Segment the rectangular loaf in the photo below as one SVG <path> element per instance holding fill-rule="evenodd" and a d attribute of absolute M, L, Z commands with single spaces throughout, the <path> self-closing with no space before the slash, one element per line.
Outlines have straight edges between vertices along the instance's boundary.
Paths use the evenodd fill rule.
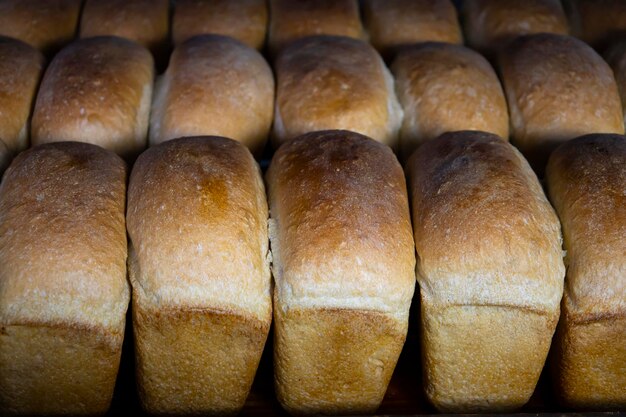
<path fill-rule="evenodd" d="M 526 161 L 514 147 L 493 134 L 473 131 L 462 131 L 445 134 L 422 145 L 408 162 L 415 242 L 418 256 L 417 275 L 420 287 L 422 344 L 422 361 L 426 394 L 438 410 L 446 412 L 502 412 L 517 409 L 529 401 L 543 367 L 558 320 L 565 271 L 562 258 L 560 224 L 544 193 L 539 182 Z"/>
<path fill-rule="evenodd" d="M 149 149 L 139 157 L 132 171 L 129 186 L 127 220 L 130 239 L 129 275 L 133 289 L 133 320 L 139 394 L 143 409 L 154 414 L 235 414 L 244 404 L 255 374 L 270 326 L 272 313 L 267 222 L 268 214 L 264 188 L 259 168 L 247 148 L 234 140 L 217 137 L 189 137 L 169 141 Z"/>
<path fill-rule="evenodd" d="M 123 161 L 113 153 L 89 144 L 64 142 L 44 145 L 27 150 L 16 157 L 0 185 L 0 313 L 0 415 L 81 415 L 104 414 L 108 409 L 113 393 L 119 364 L 130 292 L 126 276 L 127 247 L 124 215 L 126 187 L 126 167 Z"/>
<path fill-rule="evenodd" d="M 415 262 L 404 176 L 401 167 L 389 148 L 361 135 L 346 131 L 322 131 L 301 136 L 285 144 L 276 152 L 267 174 L 271 212 L 270 235 L 273 259 L 275 321 L 274 346 L 275 386 L 278 400 L 290 413 L 313 414 L 374 413 L 382 400 L 406 337 L 409 308 L 415 285 L 414 270 Z"/>
<path fill-rule="evenodd" d="M 626 405 L 626 137 L 619 135 L 596 134 L 579 137 L 559 147 L 551 156 L 547 170 L 547 180 L 550 197 L 561 219 L 566 252 L 567 276 L 562 307 L 563 311 L 553 349 L 553 369 L 559 397 L 566 406 L 581 409 L 623 409 Z"/>
<path fill-rule="evenodd" d="M 45 72 L 37 97 L 33 114 L 31 134 L 32 145 L 60 141 L 70 141 L 89 142 L 113 151 L 128 159 L 134 159 L 146 146 L 154 75 L 154 61 L 149 51 L 134 42 L 116 37 L 97 37 L 75 41 L 57 54 Z"/>

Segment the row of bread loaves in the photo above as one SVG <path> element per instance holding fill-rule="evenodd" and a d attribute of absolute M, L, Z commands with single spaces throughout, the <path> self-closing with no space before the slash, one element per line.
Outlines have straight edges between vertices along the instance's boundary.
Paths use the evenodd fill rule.
<path fill-rule="evenodd" d="M 4 107 L 11 110 L 0 113 L 0 137 L 14 153 L 28 147 L 28 130 L 33 144 L 67 140 L 87 141 L 107 148 L 132 161 L 148 144 L 154 144 L 180 136 L 215 135 L 230 137 L 247 145 L 257 157 L 262 153 L 271 128 L 274 147 L 307 132 L 328 129 L 345 129 L 361 133 L 393 147 L 405 161 L 419 145 L 447 131 L 476 130 L 491 132 L 513 142 L 541 175 L 550 152 L 561 142 L 588 133 L 624 133 L 624 115 L 613 71 L 593 49 L 571 36 L 540 34 L 518 37 L 497 61 L 503 86 L 487 59 L 460 45 L 427 42 L 403 49 L 390 64 L 395 80 L 376 51 L 362 40 L 336 36 L 313 36 L 293 42 L 279 53 L 274 66 L 276 81 L 269 65 L 257 51 L 231 38 L 217 35 L 198 36 L 181 43 L 174 51 L 166 72 L 158 78 L 153 95 L 154 64 L 149 52 L 136 43 L 115 37 L 97 37 L 77 41 L 64 48 L 52 61 L 41 82 L 30 127 L 28 118 L 44 61 L 37 51 L 15 40 L 0 37 L 0 54 L 6 58 L 0 65 L 0 90 L 4 92 Z M 624 48 L 617 45 L 608 54 L 621 88 L 626 71 L 620 63 Z"/>
<path fill-rule="evenodd" d="M 219 34 L 233 37 L 256 49 L 262 49 L 267 35 L 270 52 L 275 53 L 291 41 L 307 36 L 324 34 L 369 40 L 388 59 L 402 46 L 427 41 L 462 43 L 463 39 L 455 6 L 451 0 L 320 0 L 314 2 L 304 0 L 178 0 L 172 5 L 171 36 L 174 45 L 198 34 Z M 20 39 L 50 54 L 71 40 L 77 31 L 80 37 L 103 35 L 121 36 L 140 43 L 157 54 L 157 61 L 165 52 L 170 35 L 170 2 L 163 0 L 85 0 L 81 10 L 81 0 L 1 0 L 0 5 L 0 34 Z M 535 33 L 573 34 L 597 48 L 603 48 L 611 40 L 622 35 L 626 29 L 626 7 L 622 0 L 568 0 L 564 9 L 559 0 L 531 0 L 522 2 L 511 0 L 466 0 L 461 5 L 462 19 L 468 44 L 488 54 L 496 52 L 517 36 Z"/>
<path fill-rule="evenodd" d="M 234 413 L 243 407 L 274 317 L 274 382 L 279 403 L 293 414 L 373 413 L 380 405 L 405 340 L 416 276 L 419 283 L 420 326 L 425 392 L 437 409 L 449 412 L 506 411 L 521 407 L 533 393 L 560 318 L 550 360 L 560 398 L 569 406 L 584 408 L 619 408 L 626 405 L 624 252 L 626 176 L 626 137 L 615 135 L 589 135 L 570 141 L 556 149 L 548 164 L 547 183 L 555 214 L 529 164 L 514 147 L 491 133 L 473 131 L 450 132 L 421 146 L 407 162 L 408 194 L 402 169 L 389 147 L 349 131 L 323 131 L 302 135 L 278 149 L 267 172 L 268 202 L 259 168 L 245 145 L 220 137 L 191 137 L 167 141 L 141 154 L 131 172 L 125 209 L 126 166 L 113 152 L 88 144 L 68 142 L 40 145 L 18 155 L 0 186 L 0 409 L 3 414 L 77 414 L 105 412 L 110 402 L 118 367 L 129 294 L 126 272 L 127 247 L 124 216 L 129 237 L 128 264 L 132 295 L 137 380 L 142 407 L 153 414 Z M 565 270 L 558 213 L 561 220 L 568 269 L 563 296 Z"/>

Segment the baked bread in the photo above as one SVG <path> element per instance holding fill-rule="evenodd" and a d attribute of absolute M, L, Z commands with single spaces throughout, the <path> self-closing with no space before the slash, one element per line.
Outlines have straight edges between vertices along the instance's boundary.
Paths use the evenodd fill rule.
<path fill-rule="evenodd" d="M 564 3 L 568 14 L 573 34 L 585 42 L 597 49 L 602 50 L 612 41 L 626 37 L 626 3 L 621 0 L 569 0 Z"/>
<path fill-rule="evenodd" d="M 569 34 L 568 22 L 560 0 L 528 0 L 524 1 L 508 0 L 465 0 L 463 6 L 463 14 L 466 39 L 471 47 L 491 56 L 519 36 L 540 33 L 552 33 L 564 35 Z"/>
<path fill-rule="evenodd" d="M 277 86 L 272 139 L 275 147 L 290 139 L 307 132 L 330 129 L 345 129 L 360 133 L 393 147 L 397 144 L 397 135 L 402 119 L 402 111 L 395 95 L 393 78 L 377 52 L 365 42 L 345 37 L 325 36 L 314 36 L 295 41 L 283 50 L 276 60 L 275 67 Z"/>
<path fill-rule="evenodd" d="M 155 144 L 183 136 L 216 135 L 232 138 L 248 146 L 255 155 L 260 156 L 269 135 L 274 112 L 274 80 L 272 70 L 262 56 L 255 50 L 229 37 L 217 35 L 201 35 L 188 40 L 176 47 L 171 57 L 168 69 L 158 80 L 153 101 L 150 128 L 150 143 Z"/>
<path fill-rule="evenodd" d="M 274 294 L 274 365 L 276 394 L 283 407 L 293 414 L 317 414 L 374 413 L 382 400 L 406 337 L 409 308 L 415 285 L 414 269 L 415 261 L 405 181 L 401 167 L 389 148 L 359 134 L 346 131 L 324 131 L 307 134 L 286 143 L 276 152 L 267 173 L 271 214 L 270 235 L 273 258 Z"/>
<path fill-rule="evenodd" d="M 625 409 L 626 402 L 626 239 L 626 138 L 620 135 L 596 134 L 577 138 L 562 145 L 553 152 L 548 165 L 546 177 L 551 200 L 561 219 L 566 252 L 567 276 L 562 306 L 563 312 L 553 347 L 554 380 L 561 400 L 569 407 L 593 410 L 610 409 Z"/>
<path fill-rule="evenodd" d="M 178 44 L 196 35 L 215 34 L 232 37 L 255 49 L 262 49 L 265 43 L 268 21 L 268 6 L 266 0 L 177 0 L 175 4 L 172 25 L 172 35 L 174 43 Z"/>
<path fill-rule="evenodd" d="M 0 35 L 15 38 L 23 41 L 51 56 L 58 50 L 74 38 L 78 22 L 82 0 L 1 0 L 0 5 Z"/>
<path fill-rule="evenodd" d="M 269 0 L 270 12 L 270 22 L 268 32 L 268 45 L 271 52 L 275 54 L 292 41 L 312 35 L 325 35 L 344 36 L 364 40 L 365 36 L 359 14 L 359 8 L 357 0 Z"/>
<path fill-rule="evenodd" d="M 626 122 L 626 40 L 622 41 L 616 42 L 605 52 L 604 57 L 613 70 L 614 75 L 621 100 L 624 119 Z"/>
<path fill-rule="evenodd" d="M 143 408 L 151 414 L 183 415 L 235 413 L 242 407 L 250 389 L 271 323 L 272 312 L 267 225 L 268 213 L 262 177 L 253 157 L 244 146 L 232 140 L 216 137 L 191 137 L 169 141 L 149 149 L 140 156 L 134 166 L 129 183 L 127 222 L 130 239 L 129 260 L 129 275 L 133 290 L 133 320 L 139 393 Z"/>
<path fill-rule="evenodd" d="M 0 37 L 0 138 L 7 146 L 11 152 L 16 153 L 26 149 L 29 144 L 29 127 L 31 111 L 40 79 L 44 69 L 45 59 L 39 51 L 20 41 L 10 38 Z"/>
<path fill-rule="evenodd" d="M 561 143 L 581 135 L 591 133 L 624 133 L 624 122 L 618 89 L 610 67 L 592 48 L 573 37 L 551 34 L 537 34 L 519 37 L 500 56 L 499 60 L 501 77 L 507 98 L 510 113 L 513 143 L 521 150 L 538 173 L 542 175 L 550 152 Z"/>
<path fill-rule="evenodd" d="M 0 347 L 0 415 L 86 415 L 105 414 L 111 401 L 119 364 L 130 292 L 126 276 L 127 241 L 124 218 L 126 187 L 126 165 L 119 157 L 96 146 L 73 142 L 40 145 L 19 154 L 6 172 L 0 188 Z"/>
<path fill-rule="evenodd" d="M 157 56 L 163 54 L 169 35 L 169 0 L 86 0 L 82 12 L 80 24 L 80 38 L 100 36 L 117 36 L 135 41 L 153 52 Z"/>
<path fill-rule="evenodd" d="M 440 43 L 426 43 L 405 48 L 398 54 L 391 67 L 395 78 L 397 95 L 404 110 L 404 116 L 400 133 L 400 147 L 402 158 L 408 158 L 421 143 L 431 140 L 448 131 L 477 130 L 493 133 L 508 141 L 509 133 L 509 121 L 507 103 L 497 75 L 487 60 L 477 53 L 463 46 Z"/>
<path fill-rule="evenodd" d="M 565 271 L 562 258 L 560 224 L 543 192 L 540 183 L 528 164 L 515 148 L 495 135 L 483 132 L 462 131 L 445 134 L 435 140 L 424 143 L 412 156 L 407 167 L 412 207 L 415 242 L 418 255 L 417 276 L 420 287 L 423 380 L 427 396 L 439 411 L 466 413 L 511 411 L 524 405 L 532 394 L 544 364 L 558 319 Z"/>
<path fill-rule="evenodd" d="M 401 47 L 417 43 L 432 41 L 459 44 L 463 42 L 461 30 L 458 20 L 456 9 L 451 0 L 363 0 L 361 4 L 365 27 L 369 35 L 369 41 L 384 57 L 389 58 Z"/>
<path fill-rule="evenodd" d="M 115 37 L 97 37 L 76 41 L 57 54 L 44 75 L 37 98 L 32 119 L 31 138 L 33 145 L 59 141 L 76 141 L 92 143 L 113 151 L 127 158 L 133 158 L 145 148 L 147 137 L 154 71 L 153 57 L 146 49 L 131 41 Z"/>

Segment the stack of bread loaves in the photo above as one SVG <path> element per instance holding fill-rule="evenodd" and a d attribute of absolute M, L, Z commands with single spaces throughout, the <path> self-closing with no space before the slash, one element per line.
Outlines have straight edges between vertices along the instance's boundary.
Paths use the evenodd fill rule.
<path fill-rule="evenodd" d="M 236 413 L 314 415 L 433 412 L 493 413 L 555 408 L 591 411 L 626 410 L 626 136 L 626 0 L 0 0 L 0 415 L 88 415 L 129 414 L 132 404 L 151 415 L 231 415 Z"/>

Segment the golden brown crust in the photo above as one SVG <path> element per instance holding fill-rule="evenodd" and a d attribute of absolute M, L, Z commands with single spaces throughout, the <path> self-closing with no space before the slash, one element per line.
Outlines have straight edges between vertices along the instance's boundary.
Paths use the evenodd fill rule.
<path fill-rule="evenodd" d="M 243 405 L 261 355 L 271 320 L 271 280 L 269 268 L 267 226 L 267 205 L 260 171 L 249 151 L 242 145 L 232 140 L 216 137 L 193 137 L 169 141 L 149 149 L 139 157 L 133 169 L 129 185 L 127 222 L 130 239 L 129 275 L 133 288 L 133 307 L 141 399 L 146 410 L 157 413 L 178 413 L 235 412 Z"/>
<path fill-rule="evenodd" d="M 255 155 L 259 156 L 268 138 L 274 111 L 274 80 L 271 68 L 257 51 L 229 37 L 217 35 L 205 35 L 195 37 L 177 46 L 172 55 L 166 72 L 159 80 L 155 91 L 150 124 L 150 143 L 155 144 L 182 136 L 211 135 L 228 137 L 247 145 Z"/>
<path fill-rule="evenodd" d="M 617 315 L 626 317 L 626 284 L 620 280 L 626 270 L 626 239 L 626 194 L 626 137 L 619 135 L 587 135 L 568 142 L 557 149 L 551 158 L 547 170 L 547 179 L 551 200 L 559 215 L 563 226 L 564 244 L 567 253 L 566 262 L 568 266 L 566 292 L 572 303 L 569 320 L 584 321 Z"/>
<path fill-rule="evenodd" d="M 623 279 L 626 273 L 626 193 L 626 137 L 619 135 L 602 135 L 596 134 L 577 138 L 559 147 L 551 156 L 547 169 L 547 179 L 551 199 L 560 217 L 563 228 L 566 263 L 568 267 L 563 305 L 564 309 L 557 340 L 555 369 L 561 398 L 570 406 L 590 409 L 617 408 L 626 406 L 626 284 Z"/>
<path fill-rule="evenodd" d="M 275 387 L 278 400 L 287 411 L 295 415 L 326 414 L 370 414 L 375 412 L 382 400 L 407 334 L 407 322 L 401 323 L 380 312 L 348 309 L 295 309 L 284 312 L 277 308 L 274 333 L 274 351 Z"/>
<path fill-rule="evenodd" d="M 0 412 L 4 415 L 102 415 L 108 410 L 113 393 L 119 366 L 123 335 L 123 324 L 118 331 L 111 333 L 104 333 L 92 328 L 83 328 L 79 326 L 43 325 L 38 323 L 9 325 L 0 327 L 0 402 Z"/>
<path fill-rule="evenodd" d="M 0 305 L 0 413 L 104 413 L 110 402 L 118 367 L 129 297 L 129 286 L 126 279 L 126 234 L 124 220 L 126 169 L 124 162 L 112 153 L 88 144 L 66 142 L 39 146 L 17 155 L 0 186 Z"/>
<path fill-rule="evenodd" d="M 506 412 L 516 410 L 525 404 L 532 395 L 544 365 L 558 319 L 558 312 L 547 315 L 527 310 L 496 306 L 452 306 L 441 308 L 431 304 L 430 299 L 422 299 L 421 308 L 422 359 L 424 368 L 424 383 L 427 396 L 439 411 L 450 413 Z"/>
<path fill-rule="evenodd" d="M 440 43 L 427 43 L 403 49 L 398 55 L 391 66 L 395 78 L 397 95 L 404 111 L 403 123 L 400 132 L 400 148 L 403 158 L 408 158 L 415 149 L 424 141 L 431 140 L 448 131 L 477 130 L 493 133 L 508 141 L 509 133 L 508 109 L 502 88 L 495 72 L 487 60 L 475 52 L 462 46 Z"/>
<path fill-rule="evenodd" d="M 100 36 L 116 36 L 132 40 L 149 49 L 154 53 L 161 51 L 168 39 L 169 31 L 169 0 L 86 0 L 82 12 L 79 32 L 81 38 Z"/>
<path fill-rule="evenodd" d="M 401 123 L 402 111 L 396 98 L 391 75 L 377 52 L 365 42 L 344 37 L 328 36 L 314 36 L 293 42 L 280 53 L 275 64 L 277 88 L 272 139 L 276 148 L 289 139 L 308 132 L 329 129 L 344 129 L 363 134 L 388 145 L 395 146 L 397 142 L 397 133 Z"/>
<path fill-rule="evenodd" d="M 598 50 L 602 50 L 607 45 L 614 40 L 623 38 L 626 34 L 626 3 L 620 0 L 569 0 L 565 3 L 573 34 L 585 42 Z"/>
<path fill-rule="evenodd" d="M 275 284 L 274 301 L 276 313 L 276 382 L 281 403 L 292 412 L 304 413 L 321 412 L 326 413 L 345 412 L 347 407 L 364 412 L 374 411 L 381 400 L 406 334 L 408 311 L 414 288 L 414 248 L 412 243 L 404 177 L 400 166 L 389 148 L 361 135 L 346 131 L 326 131 L 307 134 L 286 143 L 275 154 L 267 174 L 272 217 L 270 227 Z M 342 384 L 350 380 L 349 388 Z"/>
<path fill-rule="evenodd" d="M 0 37 L 0 109 L 0 138 L 12 152 L 19 152 L 27 148 L 29 144 L 29 122 L 34 99 L 45 64 L 45 59 L 41 53 L 29 45 L 15 39 Z"/>
<path fill-rule="evenodd" d="M 369 42 L 385 57 L 391 57 L 393 53 L 402 47 L 412 44 L 431 41 L 461 44 L 463 40 L 456 9 L 450 0 L 365 0 L 361 3 L 365 27 L 369 35 Z"/>
<path fill-rule="evenodd" d="M 18 39 L 29 44 L 47 54 L 51 55 L 74 38 L 78 22 L 82 0 L 2 0 L 0 4 L 0 35 L 6 36 Z"/>
<path fill-rule="evenodd" d="M 532 165 L 541 175 L 551 151 L 563 142 L 587 133 L 624 133 L 624 122 L 618 90 L 611 69 L 593 49 L 573 37 L 551 34 L 537 34 L 519 37 L 500 56 L 500 71 L 509 106 L 512 130 L 512 141 L 524 154 Z"/>
<path fill-rule="evenodd" d="M 172 38 L 176 45 L 196 35 L 209 34 L 223 35 L 232 37 L 255 49 L 260 49 L 264 46 L 268 22 L 268 7 L 267 0 L 177 0 L 174 10 L 172 25 Z"/>
<path fill-rule="evenodd" d="M 568 22 L 560 0 L 528 0 L 524 1 L 508 0 L 466 0 L 463 5 L 465 32 L 468 43 L 471 47 L 489 54 L 494 53 L 506 46 L 509 42 L 520 36 L 539 33 L 552 33 L 565 35 L 569 34 Z"/>
<path fill-rule="evenodd" d="M 523 405 L 533 392 L 546 356 L 558 317 L 565 270 L 562 259 L 559 222 L 530 166 L 512 146 L 493 134 L 466 131 L 445 134 L 424 144 L 414 153 L 407 167 L 410 184 L 415 242 L 418 255 L 417 275 L 421 290 L 424 370 L 427 395 L 436 407 L 444 411 L 464 412 L 509 410 Z"/>
<path fill-rule="evenodd" d="M 270 14 L 270 23 L 268 31 L 268 45 L 271 52 L 275 54 L 290 43 L 298 39 L 313 35 L 325 35 L 344 36 L 359 39 L 365 38 L 359 14 L 358 0 L 318 0 L 314 1 L 302 0 L 269 0 Z"/>
<path fill-rule="evenodd" d="M 136 298 L 133 309 L 133 320 L 136 356 L 136 364 L 139 394 L 143 408 L 151 414 L 167 414 L 194 415 L 199 414 L 224 415 L 237 413 L 243 406 L 253 381 L 270 326 L 270 320 L 261 320 L 234 312 L 205 309 L 166 309 L 148 310 L 136 304 Z"/>
<path fill-rule="evenodd" d="M 564 317 L 560 322 L 552 349 L 554 355 L 551 359 L 553 371 L 553 377 L 559 400 L 567 407 L 586 410 L 623 410 L 626 405 L 626 343 L 623 338 L 626 333 L 626 317 L 619 317 L 582 323 L 576 323 L 567 319 L 569 309 L 564 306 Z M 564 301 L 564 305 L 570 304 Z"/>
<path fill-rule="evenodd" d="M 37 98 L 33 115 L 31 135 L 33 145 L 58 141 L 76 141 L 96 144 L 128 158 L 134 157 L 146 146 L 149 112 L 154 74 L 153 60 L 149 51 L 131 41 L 115 37 L 97 37 L 77 41 L 67 47 L 56 56 L 45 73 Z"/>

